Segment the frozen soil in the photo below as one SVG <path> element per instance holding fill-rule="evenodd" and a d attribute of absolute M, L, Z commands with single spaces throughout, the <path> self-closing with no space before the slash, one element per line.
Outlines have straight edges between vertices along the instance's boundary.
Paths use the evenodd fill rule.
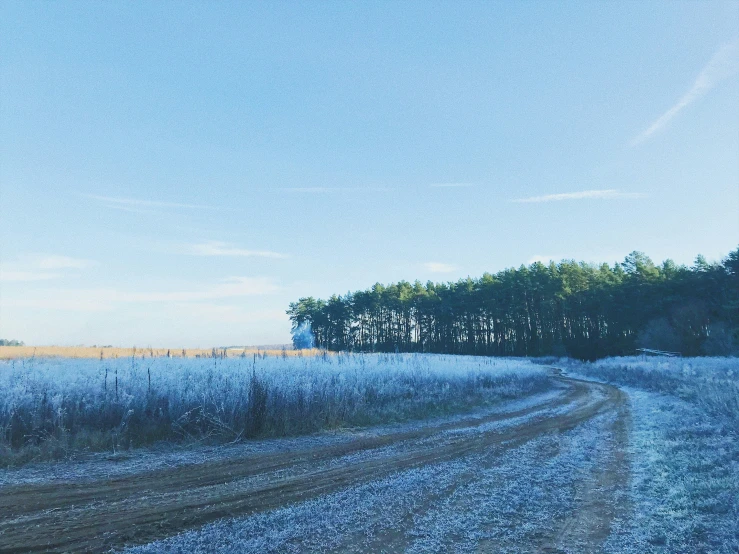
<path fill-rule="evenodd" d="M 164 464 L 151 452 L 120 463 L 123 469 L 109 475 L 101 474 L 104 460 L 89 460 L 85 479 L 84 462 L 43 476 L 41 467 L 19 470 L 0 489 L 0 552 L 131 550 L 135 552 L 298 552 L 315 551 L 360 552 L 495 551 L 597 551 L 627 508 L 628 465 L 625 457 L 628 411 L 625 396 L 617 387 L 553 375 L 551 393 L 471 415 L 322 436 L 223 449 L 213 456 L 201 451 L 189 455 L 164 454 Z"/>

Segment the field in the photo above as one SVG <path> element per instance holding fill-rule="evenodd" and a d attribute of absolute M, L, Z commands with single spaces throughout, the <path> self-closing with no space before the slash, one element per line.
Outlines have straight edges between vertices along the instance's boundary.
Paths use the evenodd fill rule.
<path fill-rule="evenodd" d="M 0 360 L 55 357 L 77 359 L 81 358 L 98 359 L 123 358 L 137 357 L 142 358 L 165 357 L 239 357 L 243 355 L 250 356 L 254 354 L 275 356 L 282 355 L 291 356 L 316 355 L 320 352 L 316 349 L 296 350 L 290 348 L 258 347 L 234 348 L 187 349 L 181 348 L 138 348 L 134 347 L 126 348 L 107 346 L 78 346 L 74 347 L 60 346 L 0 346 Z"/>
<path fill-rule="evenodd" d="M 541 369 L 518 360 L 380 355 L 269 356 L 266 352 L 249 356 L 185 358 L 140 357 L 93 359 L 34 358 L 0 362 L 0 461 L 5 465 L 47 458 L 64 458 L 81 452 L 107 450 L 114 452 L 164 441 L 184 443 L 202 442 L 221 443 L 243 439 L 290 436 L 349 426 L 366 425 L 444 414 L 487 403 L 520 396 L 547 386 Z"/>
<path fill-rule="evenodd" d="M 735 552 L 739 550 L 739 440 L 738 432 L 739 362 L 733 358 L 636 359 L 619 357 L 593 363 L 429 355 L 341 355 L 336 356 L 223 358 L 27 359 L 0 363 L 0 421 L 3 431 L 5 468 L 0 476 L 0 551 L 255 552 Z M 20 418 L 28 428 L 22 435 L 12 431 Z"/>

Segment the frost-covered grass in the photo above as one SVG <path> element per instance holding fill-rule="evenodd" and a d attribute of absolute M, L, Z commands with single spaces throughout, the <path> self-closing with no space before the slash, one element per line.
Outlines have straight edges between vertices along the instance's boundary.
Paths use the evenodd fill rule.
<path fill-rule="evenodd" d="M 739 426 L 739 358 L 723 357 L 704 358 L 632 357 L 620 357 L 603 359 L 595 362 L 582 364 L 570 361 L 566 362 L 566 366 L 585 376 L 592 377 L 619 385 L 633 386 L 645 390 L 671 395 L 697 405 L 705 412 L 723 419 L 731 419 Z"/>
<path fill-rule="evenodd" d="M 719 553 L 726 554 L 739 552 L 739 438 L 735 427 L 708 417 L 697 406 L 670 396 L 654 394 L 636 389 L 626 389 L 630 397 L 633 425 L 631 436 L 632 480 L 629 493 L 633 507 L 633 515 L 616 528 L 606 543 L 608 552 L 634 554 L 646 552 L 665 553 Z"/>
<path fill-rule="evenodd" d="M 210 358 L 126 358 L 98 360 L 34 359 L 0 362 L 0 464 L 5 465 L 36 459 L 65 457 L 81 450 L 114 450 L 141 446 L 161 441 L 190 441 L 223 442 L 255 437 L 277 437 L 302 434 L 346 426 L 360 426 L 447 414 L 544 390 L 547 380 L 544 369 L 522 360 L 406 354 L 402 355 L 348 355 L 304 357 Z"/>
<path fill-rule="evenodd" d="M 205 444 L 195 445 L 168 443 L 161 443 L 152 447 L 120 452 L 115 455 L 105 452 L 91 453 L 64 461 L 31 463 L 0 472 L 0 487 L 23 484 L 50 484 L 56 482 L 80 481 L 115 478 L 137 473 L 264 454 L 305 451 L 332 446 L 366 438 L 410 432 L 427 427 L 467 422 L 472 426 L 460 428 L 477 433 L 520 423 L 538 415 L 561 413 L 568 405 L 558 408 L 547 408 L 526 416 L 506 417 L 500 422 L 479 424 L 478 420 L 497 414 L 503 415 L 540 406 L 564 397 L 567 389 L 555 386 L 554 388 L 517 399 L 478 407 L 472 410 L 436 417 L 357 428 L 341 428 L 313 434 L 288 437 L 256 439 L 223 444 Z M 454 434 L 450 429 L 438 435 L 444 437 Z M 433 441 L 434 437 L 423 440 Z"/>
<path fill-rule="evenodd" d="M 634 515 L 615 529 L 606 544 L 608 552 L 692 552 L 739 553 L 739 358 L 612 358 L 589 364 L 568 363 L 567 367 L 573 372 L 622 386 L 629 396 L 632 418 L 630 438 L 632 481 L 629 492 Z"/>
<path fill-rule="evenodd" d="M 724 408 L 736 399 L 737 359 L 627 359 L 619 358 L 588 364 L 560 361 L 570 372 L 621 386 L 629 396 L 628 464 L 630 471 L 627 490 L 610 496 L 595 483 L 593 502 L 618 502 L 620 507 L 607 538 L 598 550 L 577 534 L 579 524 L 586 526 L 593 515 L 578 492 L 578 485 L 588 491 L 588 479 L 607 466 L 613 455 L 613 414 L 606 414 L 565 433 L 545 435 L 501 454 L 492 452 L 410 470 L 310 501 L 249 517 L 226 520 L 130 551 L 138 553 L 239 551 L 244 552 L 404 551 L 409 552 L 540 552 L 546 544 L 562 552 L 651 553 L 707 553 L 726 554 L 739 552 L 739 431 L 735 414 Z M 574 517 L 573 534 L 561 534 L 562 522 Z"/>

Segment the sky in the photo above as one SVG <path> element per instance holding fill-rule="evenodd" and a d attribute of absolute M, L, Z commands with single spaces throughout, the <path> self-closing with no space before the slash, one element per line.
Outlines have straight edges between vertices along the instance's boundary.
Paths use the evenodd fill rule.
<path fill-rule="evenodd" d="M 690 266 L 698 253 L 717 261 L 739 246 L 739 2 L 4 2 L 0 3 L 0 337 L 33 344 L 198 347 L 286 343 L 290 338 L 288 303 L 304 296 L 324 297 L 400 280 L 451 281 L 552 258 L 616 263 L 634 249 Z"/>

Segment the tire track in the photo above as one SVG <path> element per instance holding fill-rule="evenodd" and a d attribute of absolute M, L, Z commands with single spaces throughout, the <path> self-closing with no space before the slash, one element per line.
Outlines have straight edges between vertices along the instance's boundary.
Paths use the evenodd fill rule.
<path fill-rule="evenodd" d="M 578 501 L 577 509 L 560 521 L 554 534 L 545 541 L 541 551 L 560 554 L 574 551 L 587 552 L 596 552 L 609 536 L 613 522 L 626 516 L 629 506 L 622 494 L 627 490 L 630 476 L 628 453 L 628 432 L 630 416 L 623 392 L 619 391 L 621 397 L 616 407 L 617 416 L 611 425 L 610 433 L 613 437 L 609 442 L 610 452 L 604 465 L 598 467 L 582 481 L 578 485 L 577 493 Z"/>
<path fill-rule="evenodd" d="M 557 523 L 555 532 L 531 536 L 531 543 L 518 545 L 522 552 L 550 552 L 558 554 L 569 552 L 595 552 L 608 536 L 614 518 L 625 516 L 626 507 L 615 499 L 626 489 L 628 478 L 628 465 L 625 458 L 625 453 L 628 431 L 627 421 L 629 416 L 623 392 L 614 387 L 604 386 L 609 398 L 603 409 L 593 413 L 591 417 L 579 421 L 578 425 L 606 411 L 614 411 L 618 414 L 610 430 L 615 436 L 615 444 L 609 445 L 611 451 L 606 466 L 597 468 L 587 479 L 577 483 L 577 494 L 581 497 L 576 510 Z M 406 552 L 413 544 L 418 535 L 414 533 L 415 519 L 424 513 L 434 509 L 441 501 L 480 479 L 477 469 L 493 467 L 504 453 L 540 437 L 545 433 L 533 435 L 526 432 L 511 441 L 487 451 L 485 458 L 477 459 L 475 467 L 463 472 L 452 482 L 440 488 L 425 492 L 422 503 L 412 512 L 406 513 L 401 522 L 397 525 L 376 531 L 369 542 L 361 529 L 343 539 L 340 545 L 330 552 L 380 552 L 397 553 Z M 495 545 L 487 538 L 484 545 L 479 545 L 479 552 L 492 552 L 505 550 L 501 544 Z M 557 368 L 553 368 L 557 379 L 571 383 L 597 384 L 566 377 Z M 572 426 L 567 425 L 551 430 L 557 432 L 569 430 Z M 525 520 L 507 522 L 512 526 L 525 524 Z M 453 552 L 452 543 L 444 546 Z"/>
<path fill-rule="evenodd" d="M 421 427 L 415 430 L 372 437 L 332 446 L 291 453 L 265 454 L 137 474 L 106 480 L 78 483 L 5 487 L 0 502 L 0 552 L 91 552 L 150 542 L 221 519 L 263 512 L 382 478 L 396 472 L 451 460 L 481 451 L 503 451 L 522 444 L 545 433 L 566 431 L 621 403 L 621 393 L 615 387 L 553 375 L 552 379 L 570 388 L 566 396 L 527 409 L 481 418 Z M 527 416 L 534 418 L 510 426 L 472 433 L 445 433 Z M 565 413 L 551 413 L 552 409 L 570 407 Z"/>
<path fill-rule="evenodd" d="M 138 494 L 164 493 L 189 488 L 200 488 L 297 467 L 301 465 L 311 465 L 346 456 L 389 446 L 407 441 L 420 441 L 448 431 L 463 429 L 525 416 L 566 405 L 582 399 L 586 392 L 580 387 L 567 386 L 570 390 L 566 395 L 519 410 L 492 414 L 484 417 L 467 419 L 435 425 L 425 425 L 413 430 L 361 438 L 341 444 L 295 451 L 264 454 L 260 453 L 197 464 L 191 464 L 87 482 L 57 482 L 46 484 L 34 484 L 12 485 L 0 488 L 0 520 L 22 514 L 93 502 L 104 499 L 108 502 L 125 499 Z"/>

